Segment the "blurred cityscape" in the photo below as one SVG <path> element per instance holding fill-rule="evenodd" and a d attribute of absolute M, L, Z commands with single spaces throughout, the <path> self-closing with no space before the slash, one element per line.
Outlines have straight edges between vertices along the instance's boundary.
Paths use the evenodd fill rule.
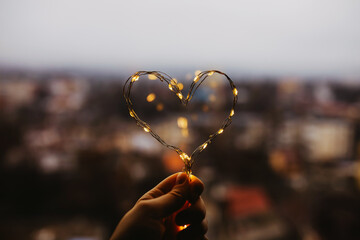
<path fill-rule="evenodd" d="M 305 79 L 291 78 L 273 79 L 233 78 L 240 95 L 232 125 L 201 154 L 193 170 L 206 186 L 203 196 L 207 209 L 207 218 L 209 222 L 208 239 L 227 240 L 285 240 L 360 239 L 360 81 L 346 81 L 342 79 Z M 138 127 L 130 116 L 122 95 L 122 88 L 126 77 L 87 76 L 79 74 L 2 71 L 0 78 L 0 239 L 32 239 L 36 240 L 79 239 L 108 239 L 121 217 L 129 210 L 139 197 L 168 175 L 182 169 L 183 165 L 177 154 L 166 149 Z M 207 128 L 217 127 L 217 121 L 207 121 L 203 124 L 188 124 L 188 120 L 180 116 L 174 100 L 174 107 L 160 120 L 155 121 L 159 128 L 166 125 L 162 132 L 163 136 L 170 135 L 174 142 L 180 145 L 188 138 L 189 133 L 196 138 L 203 136 Z M 148 103 L 154 103 L 142 114 L 150 119 L 158 112 L 166 112 L 159 92 L 156 96 L 144 93 Z M 217 85 L 216 98 L 225 99 L 227 85 Z M 226 101 L 216 108 L 217 115 L 225 116 Z M 205 93 L 212 102 L 214 95 Z M 200 111 L 207 112 L 209 108 L 203 106 Z M 188 83 L 185 77 L 178 82 Z"/>

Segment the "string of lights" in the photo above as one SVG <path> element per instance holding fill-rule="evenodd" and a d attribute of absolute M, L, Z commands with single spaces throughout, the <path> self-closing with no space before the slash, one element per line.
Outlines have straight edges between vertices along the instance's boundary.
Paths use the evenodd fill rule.
<path fill-rule="evenodd" d="M 177 153 L 185 165 L 184 170 L 190 177 L 192 166 L 199 153 L 203 151 L 218 135 L 222 134 L 227 127 L 231 124 L 235 112 L 235 108 L 238 98 L 238 91 L 234 83 L 229 76 L 222 72 L 217 70 L 207 70 L 209 71 L 204 71 L 195 76 L 194 80 L 192 82 L 188 93 L 186 97 L 184 97 L 178 85 L 177 80 L 171 77 L 167 74 L 159 71 L 139 71 L 130 76 L 125 83 L 123 89 L 123 93 L 130 115 L 143 130 L 152 136 L 163 145 L 168 148 L 177 152 Z M 166 143 L 157 133 L 152 130 L 149 124 L 139 118 L 134 109 L 130 97 L 133 84 L 139 80 L 141 76 L 150 75 L 154 78 L 154 76 L 162 82 L 166 83 L 170 91 L 174 92 L 182 104 L 187 105 L 199 87 L 208 77 L 213 75 L 214 73 L 223 75 L 228 81 L 233 94 L 233 102 L 229 114 L 222 123 L 221 127 L 214 133 L 210 135 L 208 139 L 194 150 L 190 156 L 177 147 Z"/>

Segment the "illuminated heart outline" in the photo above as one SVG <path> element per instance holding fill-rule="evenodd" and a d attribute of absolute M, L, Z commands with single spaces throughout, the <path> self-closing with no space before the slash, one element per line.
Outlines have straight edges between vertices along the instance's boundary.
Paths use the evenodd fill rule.
<path fill-rule="evenodd" d="M 136 120 L 138 126 L 142 127 L 144 131 L 149 133 L 157 140 L 163 145 L 172 150 L 176 151 L 184 163 L 185 165 L 184 171 L 188 174 L 191 174 L 191 168 L 196 156 L 206 148 L 211 142 L 214 138 L 223 133 L 226 127 L 230 125 L 235 112 L 234 113 L 235 106 L 237 102 L 238 96 L 238 91 L 235 86 L 234 82 L 224 73 L 220 71 L 216 70 L 208 70 L 200 73 L 196 75 L 191 85 L 188 93 L 186 98 L 184 98 L 181 91 L 177 85 L 177 81 L 165 73 L 157 71 L 139 71 L 130 76 L 125 83 L 123 88 L 123 92 L 126 103 L 128 107 L 130 116 Z M 168 88 L 177 95 L 181 102 L 186 107 L 189 102 L 192 98 L 198 87 L 204 82 L 206 78 L 214 74 L 215 73 L 225 76 L 229 83 L 233 93 L 233 102 L 232 107 L 228 116 L 223 122 L 219 130 L 209 136 L 209 138 L 202 144 L 197 147 L 190 156 L 190 157 L 178 147 L 167 144 L 160 136 L 151 129 L 149 124 L 139 118 L 134 109 L 130 98 L 132 86 L 135 82 L 139 80 L 140 76 L 147 75 L 153 75 L 157 77 L 160 81 L 168 84 Z"/>

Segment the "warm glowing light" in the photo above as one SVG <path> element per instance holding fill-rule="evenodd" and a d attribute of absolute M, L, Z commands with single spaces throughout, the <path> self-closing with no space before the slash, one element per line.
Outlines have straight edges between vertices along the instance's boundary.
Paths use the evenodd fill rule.
<path fill-rule="evenodd" d="M 216 96 L 213 94 L 212 93 L 209 97 L 209 101 L 214 102 L 216 101 Z"/>
<path fill-rule="evenodd" d="M 149 80 L 156 80 L 157 79 L 156 75 L 153 74 L 149 74 L 148 77 Z"/>
<path fill-rule="evenodd" d="M 137 75 L 135 75 L 133 76 L 131 81 L 134 82 L 138 80 L 139 78 L 139 76 Z"/>
<path fill-rule="evenodd" d="M 183 152 L 184 153 L 180 154 L 180 158 L 183 160 L 185 160 L 189 161 L 190 159 L 190 158 L 187 154 Z"/>
<path fill-rule="evenodd" d="M 233 89 L 233 93 L 236 97 L 238 93 L 238 90 L 235 88 Z"/>
<path fill-rule="evenodd" d="M 182 90 L 184 89 L 184 85 L 168 75 L 160 72 L 138 71 L 129 77 L 124 86 L 124 95 L 129 111 L 130 116 L 136 120 L 137 124 L 142 127 L 145 132 L 150 134 L 163 145 L 170 149 L 175 151 L 174 154 L 182 159 L 185 164 L 184 172 L 188 174 L 188 175 L 191 180 L 192 174 L 191 176 L 193 162 L 195 161 L 194 156 L 203 151 L 213 140 L 217 136 L 223 133 L 226 127 L 231 123 L 231 119 L 234 114 L 234 108 L 237 102 L 239 93 L 234 84 L 234 83 L 226 74 L 216 70 L 213 70 L 201 72 L 198 69 L 195 73 L 194 79 L 189 88 L 189 93 L 183 97 Z M 189 156 L 179 148 L 168 144 L 155 133 L 146 122 L 142 121 L 134 111 L 130 98 L 133 85 L 132 83 L 139 80 L 140 76 L 147 75 L 148 79 L 153 80 L 159 79 L 167 84 L 169 89 L 179 98 L 182 104 L 187 105 L 191 99 L 195 91 L 207 76 L 211 76 L 215 73 L 225 76 L 229 82 L 233 96 L 232 108 L 228 116 L 220 129 L 216 132 L 210 135 L 208 139 L 194 150 Z M 189 136 L 188 119 L 184 117 L 177 117 L 177 123 L 183 139 L 187 138 L 189 141 Z M 145 98 L 149 102 L 154 102 L 157 111 L 163 111 L 165 108 L 165 103 L 158 100 L 155 93 L 148 93 Z M 201 110 L 205 112 L 212 110 L 212 105 L 209 105 L 219 100 L 219 97 L 212 93 L 208 95 L 208 104 L 201 104 Z M 215 89 L 219 84 L 215 81 L 219 78 L 210 78 L 209 86 Z M 178 226 L 179 231 L 186 229 L 189 225 Z M 190 115 L 190 120 L 198 119 L 198 115 Z M 189 73 L 186 77 L 187 80 L 191 80 L 193 74 Z M 180 167 L 177 164 L 175 170 Z M 181 163 L 181 161 L 176 161 Z"/>
<path fill-rule="evenodd" d="M 194 176 L 191 172 L 190 171 L 189 177 L 191 182 L 193 180 Z M 189 202 L 189 207 L 191 205 Z"/>
<path fill-rule="evenodd" d="M 181 129 L 181 132 L 182 136 L 186 138 L 189 137 L 189 133 L 188 128 L 183 128 L 185 129 Z"/>
<path fill-rule="evenodd" d="M 177 85 L 178 81 L 177 83 L 177 79 L 173 78 L 174 79 L 171 79 L 170 83 L 173 85 Z"/>
<path fill-rule="evenodd" d="M 156 99 L 156 95 L 154 93 L 150 93 L 146 98 L 147 101 L 150 102 L 154 101 Z"/>
<path fill-rule="evenodd" d="M 182 93 L 177 93 L 177 96 L 179 97 L 180 101 L 183 97 Z"/>
<path fill-rule="evenodd" d="M 156 107 L 157 112 L 158 111 L 162 111 L 164 109 L 164 105 L 162 103 L 158 103 Z"/>
<path fill-rule="evenodd" d="M 181 226 L 178 226 L 179 231 L 181 231 L 187 228 L 189 225 L 185 225 Z"/>
<path fill-rule="evenodd" d="M 183 117 L 179 117 L 177 120 L 178 127 L 184 129 L 188 127 L 188 122 L 187 118 Z"/>

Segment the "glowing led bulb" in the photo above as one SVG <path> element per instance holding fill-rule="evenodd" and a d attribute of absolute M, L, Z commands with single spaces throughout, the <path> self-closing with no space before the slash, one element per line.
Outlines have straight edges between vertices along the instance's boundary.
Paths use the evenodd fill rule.
<path fill-rule="evenodd" d="M 180 101 L 183 97 L 182 93 L 177 93 L 177 96 L 179 97 Z"/>
<path fill-rule="evenodd" d="M 182 83 L 178 83 L 177 85 L 179 89 L 179 90 L 183 90 L 183 86 L 184 87 Z"/>
<path fill-rule="evenodd" d="M 150 132 L 150 129 L 146 127 L 143 128 L 145 132 Z"/>
<path fill-rule="evenodd" d="M 130 116 L 133 117 L 134 117 L 134 115 L 133 111 L 129 111 Z"/>
<path fill-rule="evenodd" d="M 220 129 L 217 133 L 219 134 L 223 133 L 224 129 Z"/>
<path fill-rule="evenodd" d="M 149 74 L 148 77 L 150 80 L 156 80 L 157 78 L 157 76 L 153 74 Z"/>
<path fill-rule="evenodd" d="M 230 116 L 233 116 L 234 114 L 234 109 L 232 109 L 230 113 Z"/>
<path fill-rule="evenodd" d="M 214 74 L 214 71 L 212 71 L 208 73 L 208 76 L 210 76 Z"/>
<path fill-rule="evenodd" d="M 180 154 L 180 158 L 183 160 L 185 160 L 189 161 L 190 159 L 190 158 L 187 154 L 183 152 L 184 153 Z"/>
<path fill-rule="evenodd" d="M 202 149 L 205 149 L 206 148 L 208 144 L 206 143 L 202 145 Z"/>
<path fill-rule="evenodd" d="M 195 84 L 199 79 L 199 76 L 196 76 L 194 79 Z"/>
<path fill-rule="evenodd" d="M 170 83 L 173 85 L 177 85 L 177 79 L 173 78 L 174 79 L 171 79 Z"/>
<path fill-rule="evenodd" d="M 138 80 L 139 79 L 139 75 L 135 75 L 133 76 L 131 81 L 134 82 Z"/>
<path fill-rule="evenodd" d="M 181 226 L 178 226 L 179 231 L 181 231 L 187 228 L 189 225 L 185 225 Z"/>
<path fill-rule="evenodd" d="M 236 97 L 238 93 L 238 90 L 235 88 L 233 89 L 233 93 Z"/>
<path fill-rule="evenodd" d="M 172 85 L 170 83 L 168 86 L 171 91 L 173 90 Z"/>

